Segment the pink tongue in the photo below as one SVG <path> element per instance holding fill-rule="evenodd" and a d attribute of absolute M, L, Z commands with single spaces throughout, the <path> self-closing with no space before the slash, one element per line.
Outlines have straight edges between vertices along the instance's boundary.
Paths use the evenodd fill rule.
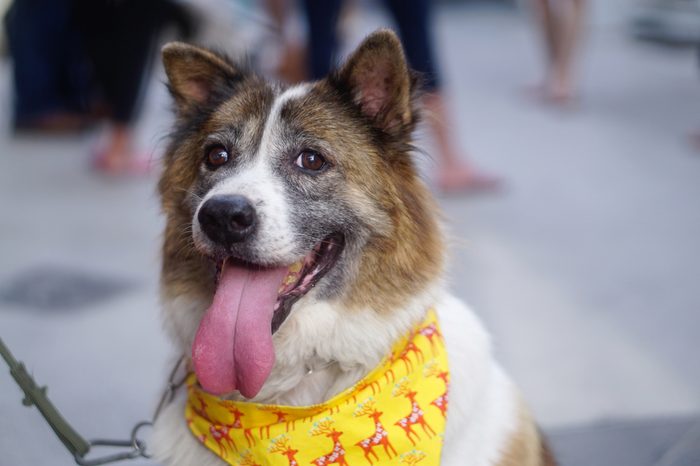
<path fill-rule="evenodd" d="M 212 303 L 201 321 L 193 343 L 192 353 L 195 372 L 202 387 L 207 391 L 217 395 L 227 394 L 237 389 L 245 398 L 252 398 L 257 394 L 270 373 L 275 359 L 271 331 L 271 322 L 279 288 L 288 271 L 288 267 L 260 270 L 253 270 L 231 264 L 227 261 L 224 265 Z"/>

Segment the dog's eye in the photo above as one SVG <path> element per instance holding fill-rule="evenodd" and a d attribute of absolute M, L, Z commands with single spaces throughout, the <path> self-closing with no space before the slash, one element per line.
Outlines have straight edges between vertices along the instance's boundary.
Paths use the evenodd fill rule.
<path fill-rule="evenodd" d="M 298 167 L 311 171 L 318 171 L 322 169 L 326 166 L 326 161 L 324 157 L 318 153 L 310 150 L 303 150 L 298 156 L 295 163 Z"/>
<path fill-rule="evenodd" d="M 216 168 L 228 162 L 229 158 L 229 154 L 226 149 L 222 146 L 216 146 L 209 149 L 207 153 L 206 160 L 206 164 L 211 168 Z"/>

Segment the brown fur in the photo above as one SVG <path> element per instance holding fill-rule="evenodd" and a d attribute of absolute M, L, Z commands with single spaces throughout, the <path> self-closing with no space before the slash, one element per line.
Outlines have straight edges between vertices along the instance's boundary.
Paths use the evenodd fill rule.
<path fill-rule="evenodd" d="M 230 86 L 242 77 L 242 73 L 227 59 L 211 51 L 182 43 L 174 42 L 165 45 L 162 50 L 162 57 L 168 79 L 171 92 L 176 102 L 180 114 L 197 111 L 199 106 L 204 104 L 212 98 L 217 93 Z"/>
<path fill-rule="evenodd" d="M 437 223 L 431 210 L 432 202 L 424 186 L 409 169 L 395 172 L 395 179 L 388 183 L 381 194 L 389 198 L 396 196 L 395 204 L 390 211 L 392 230 L 389 235 L 375 237 L 366 246 L 359 269 L 358 276 L 348 294 L 347 302 L 355 306 L 364 306 L 379 310 L 387 310 L 400 309 L 409 297 L 423 290 L 428 283 L 441 273 L 443 262 L 443 246 Z"/>
<path fill-rule="evenodd" d="M 366 246 L 359 269 L 359 273 L 347 298 L 348 304 L 367 307 L 379 310 L 400 309 L 407 298 L 418 293 L 443 270 L 443 240 L 436 219 L 437 207 L 423 182 L 419 178 L 411 154 L 412 133 L 418 120 L 416 80 L 410 74 L 400 42 L 394 32 L 383 30 L 370 36 L 352 55 L 339 73 L 340 79 L 348 82 L 353 98 L 365 115 L 388 136 L 382 142 L 383 153 L 375 154 L 376 160 L 382 160 L 386 165 L 374 171 L 380 175 L 377 185 L 366 187 L 364 192 L 374 193 L 378 203 L 384 207 L 390 219 L 391 229 L 387 234 L 375 236 Z M 365 166 L 355 166 L 348 174 L 349 183 L 359 186 L 372 175 Z"/>
<path fill-rule="evenodd" d="M 406 125 L 412 121 L 412 92 L 411 77 L 399 38 L 390 30 L 383 30 L 369 36 L 352 55 L 339 73 L 340 79 L 346 82 L 352 90 L 353 99 L 367 116 L 371 117 L 384 129 L 390 131 L 395 127 Z"/>
<path fill-rule="evenodd" d="M 496 466 L 558 466 L 544 438 L 541 433 L 537 428 L 525 404 L 521 400 L 519 411 L 519 424 L 517 430 L 512 434 L 507 448 L 503 453 L 501 459 Z"/>

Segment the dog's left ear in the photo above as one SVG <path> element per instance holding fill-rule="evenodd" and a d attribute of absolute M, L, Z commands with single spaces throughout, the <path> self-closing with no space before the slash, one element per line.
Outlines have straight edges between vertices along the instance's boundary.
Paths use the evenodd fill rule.
<path fill-rule="evenodd" d="M 400 40 L 394 32 L 388 29 L 382 29 L 371 34 L 360 45 L 341 68 L 337 76 L 342 84 L 350 89 L 354 101 L 366 116 L 373 120 L 376 126 L 388 132 L 398 128 L 402 128 L 411 123 L 413 119 L 411 101 L 412 95 L 412 80 Z"/>
<path fill-rule="evenodd" d="M 232 92 L 236 84 L 243 78 L 243 74 L 225 57 L 209 50 L 180 42 L 172 42 L 165 45 L 162 49 L 162 57 L 170 88 L 180 114 L 186 114 L 193 110 L 209 105 L 223 99 Z"/>

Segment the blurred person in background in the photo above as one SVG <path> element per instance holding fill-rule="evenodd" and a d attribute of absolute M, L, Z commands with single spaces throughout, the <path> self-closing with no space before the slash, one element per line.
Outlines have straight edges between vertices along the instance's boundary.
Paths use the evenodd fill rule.
<path fill-rule="evenodd" d="M 97 90 L 106 108 L 109 125 L 104 141 L 94 152 L 92 160 L 94 169 L 107 174 L 133 174 L 148 173 L 150 166 L 150 157 L 136 152 L 133 144 L 132 129 L 138 114 L 143 88 L 148 79 L 162 29 L 171 23 L 177 24 L 184 36 L 191 36 L 192 23 L 187 13 L 180 4 L 170 0 L 74 0 L 76 23 L 83 39 L 84 47 L 93 70 Z"/>
<path fill-rule="evenodd" d="M 409 62 L 412 68 L 420 73 L 423 80 L 423 89 L 426 93 L 423 99 L 430 128 L 435 138 L 438 155 L 438 172 L 436 178 L 439 189 L 446 193 L 470 193 L 496 191 L 501 183 L 498 178 L 481 172 L 468 163 L 453 139 L 450 129 L 448 114 L 442 91 L 432 47 L 430 26 L 431 0 L 384 0 L 383 2 L 394 18 Z M 289 81 L 296 82 L 298 77 L 306 76 L 312 79 L 320 79 L 329 73 L 337 63 L 338 39 L 337 24 L 344 5 L 343 0 L 302 0 L 303 7 L 308 25 L 307 51 L 301 51 L 294 45 L 285 47 L 287 52 L 283 57 L 280 69 Z M 284 38 L 285 19 L 288 15 L 289 0 L 265 0 L 270 15 L 282 32 Z M 296 70 L 295 65 L 304 61 L 305 57 L 308 64 L 308 73 Z"/>
<path fill-rule="evenodd" d="M 73 24 L 71 9 L 71 0 L 14 0 L 4 18 L 7 35 L 9 52 L 13 59 L 14 85 L 14 130 L 70 131 L 83 128 L 88 121 L 84 114 L 86 102 L 87 72 L 81 51 L 80 38 Z"/>
<path fill-rule="evenodd" d="M 29 130 L 75 130 L 104 117 L 108 123 L 104 137 L 92 154 L 92 167 L 99 172 L 111 175 L 145 174 L 150 168 L 150 159 L 137 153 L 133 145 L 132 131 L 161 31 L 168 24 L 175 23 L 184 37 L 192 34 L 192 23 L 188 14 L 179 3 L 168 0 L 15 0 L 6 17 L 9 45 L 14 64 L 15 92 L 15 128 Z"/>
<path fill-rule="evenodd" d="M 537 88 L 537 93 L 548 102 L 559 105 L 569 105 L 575 100 L 577 93 L 575 75 L 575 60 L 582 33 L 585 14 L 586 0 L 533 0 L 545 47 L 546 68 L 544 80 Z"/>

